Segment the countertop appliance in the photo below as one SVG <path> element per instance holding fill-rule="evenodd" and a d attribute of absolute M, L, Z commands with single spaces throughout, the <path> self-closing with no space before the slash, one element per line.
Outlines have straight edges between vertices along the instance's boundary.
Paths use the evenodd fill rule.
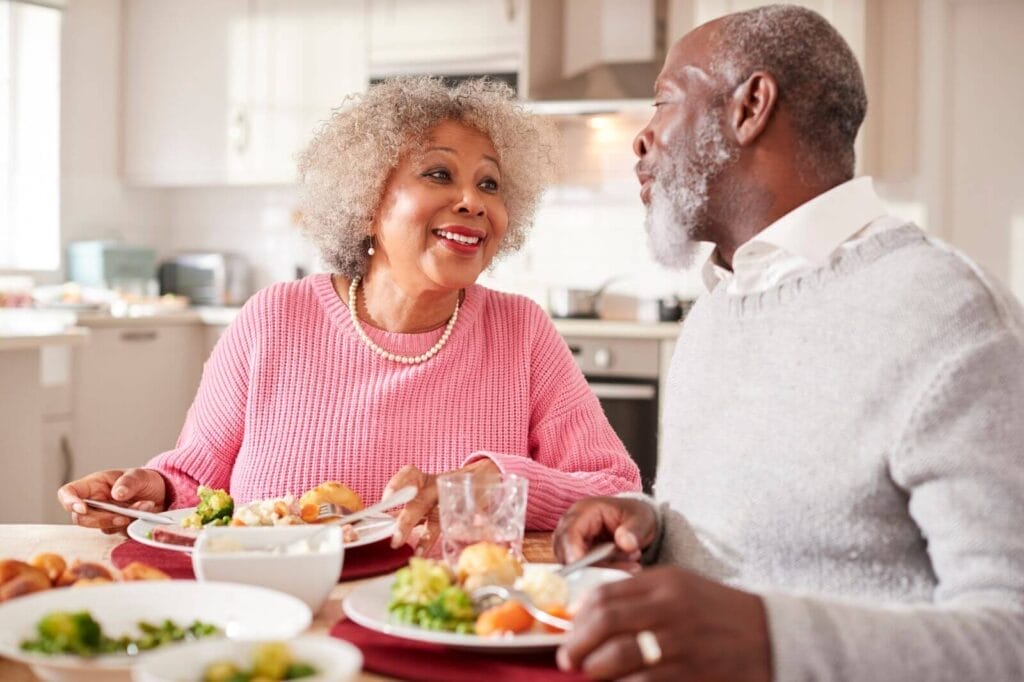
<path fill-rule="evenodd" d="M 611 425 L 638 466 L 645 492 L 651 492 L 657 470 L 659 399 L 659 339 L 607 338 L 564 336 L 565 340 L 592 390 L 597 397 Z"/>
<path fill-rule="evenodd" d="M 188 297 L 192 305 L 225 306 L 239 306 L 251 295 L 250 272 L 248 264 L 243 256 L 226 252 L 195 252 L 178 254 L 161 262 L 159 269 L 160 293 L 165 294 L 170 293 Z"/>
<path fill-rule="evenodd" d="M 67 247 L 67 267 L 69 280 L 87 286 L 124 290 L 133 293 L 144 294 L 156 273 L 156 262 L 155 251 L 150 248 L 128 245 L 117 241 L 94 240 L 72 242 Z"/>

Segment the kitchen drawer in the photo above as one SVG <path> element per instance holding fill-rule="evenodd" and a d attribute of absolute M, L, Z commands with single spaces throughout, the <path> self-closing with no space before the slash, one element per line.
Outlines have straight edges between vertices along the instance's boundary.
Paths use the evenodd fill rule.
<path fill-rule="evenodd" d="M 202 324 L 133 326 L 94 328 L 88 342 L 76 351 L 73 382 L 74 408 L 71 448 L 75 455 L 74 477 L 100 469 L 140 466 L 153 456 L 174 446 L 199 383 L 206 350 L 205 328 Z"/>

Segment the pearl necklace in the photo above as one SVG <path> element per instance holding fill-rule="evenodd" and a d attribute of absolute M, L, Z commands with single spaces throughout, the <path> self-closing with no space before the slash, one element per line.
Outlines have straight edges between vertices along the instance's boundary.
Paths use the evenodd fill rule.
<path fill-rule="evenodd" d="M 362 277 L 354 277 L 350 284 L 348 302 L 350 317 L 357 332 L 368 347 L 384 359 L 405 364 L 418 364 L 430 359 L 441 350 L 449 338 L 458 316 L 460 305 L 458 299 L 453 313 L 447 324 L 443 334 L 433 346 L 422 354 L 417 356 L 404 356 L 392 353 L 378 346 L 368 335 L 361 325 L 357 315 L 356 304 L 356 292 Z"/>

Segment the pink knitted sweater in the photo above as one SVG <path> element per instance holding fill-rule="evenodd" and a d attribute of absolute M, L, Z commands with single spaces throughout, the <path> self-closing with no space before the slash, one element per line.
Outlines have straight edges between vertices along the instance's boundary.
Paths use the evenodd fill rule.
<path fill-rule="evenodd" d="M 347 306 L 334 291 L 329 274 L 317 274 L 299 281 L 275 284 L 252 296 L 218 343 L 205 366 L 200 386 L 175 448 L 149 461 L 169 481 L 172 507 L 194 505 L 196 484 L 228 489 L 238 502 L 300 493 L 326 480 L 344 481 L 366 501 L 376 501 L 390 477 L 407 463 L 434 474 L 456 469 L 473 460 L 488 456 L 503 472 L 520 474 L 529 480 L 527 526 L 536 529 L 553 529 L 563 512 L 578 498 L 640 490 L 639 471 L 611 428 L 568 349 L 542 310 L 524 297 L 495 292 L 476 285 L 469 287 L 451 336 L 439 354 L 419 365 L 404 365 L 381 359 L 356 335 Z M 412 334 L 390 333 L 363 325 L 376 344 L 402 355 L 420 355 L 438 340 L 443 330 Z"/>

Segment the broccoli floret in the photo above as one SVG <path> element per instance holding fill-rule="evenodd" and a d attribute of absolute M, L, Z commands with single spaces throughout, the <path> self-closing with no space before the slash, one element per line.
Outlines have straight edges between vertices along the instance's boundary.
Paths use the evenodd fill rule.
<path fill-rule="evenodd" d="M 69 653 L 84 656 L 91 656 L 100 652 L 103 642 L 103 635 L 99 625 L 88 612 L 53 612 L 43 617 L 37 625 L 38 639 L 22 643 L 22 649 L 52 654 Z"/>
<path fill-rule="evenodd" d="M 316 675 L 318 671 L 313 666 L 306 663 L 297 662 L 291 664 L 287 670 L 284 679 L 289 680 L 299 679 Z"/>
<path fill-rule="evenodd" d="M 203 525 L 209 524 L 222 519 L 230 520 L 233 514 L 234 505 L 231 496 L 223 489 L 212 489 L 205 486 L 199 486 L 197 490 L 199 501 L 196 512 L 202 520 Z"/>
<path fill-rule="evenodd" d="M 474 610 L 472 602 L 468 594 L 462 589 L 456 586 L 450 586 L 442 591 L 435 600 L 428 605 L 427 611 L 433 618 L 444 621 L 466 621 L 474 618 Z"/>

